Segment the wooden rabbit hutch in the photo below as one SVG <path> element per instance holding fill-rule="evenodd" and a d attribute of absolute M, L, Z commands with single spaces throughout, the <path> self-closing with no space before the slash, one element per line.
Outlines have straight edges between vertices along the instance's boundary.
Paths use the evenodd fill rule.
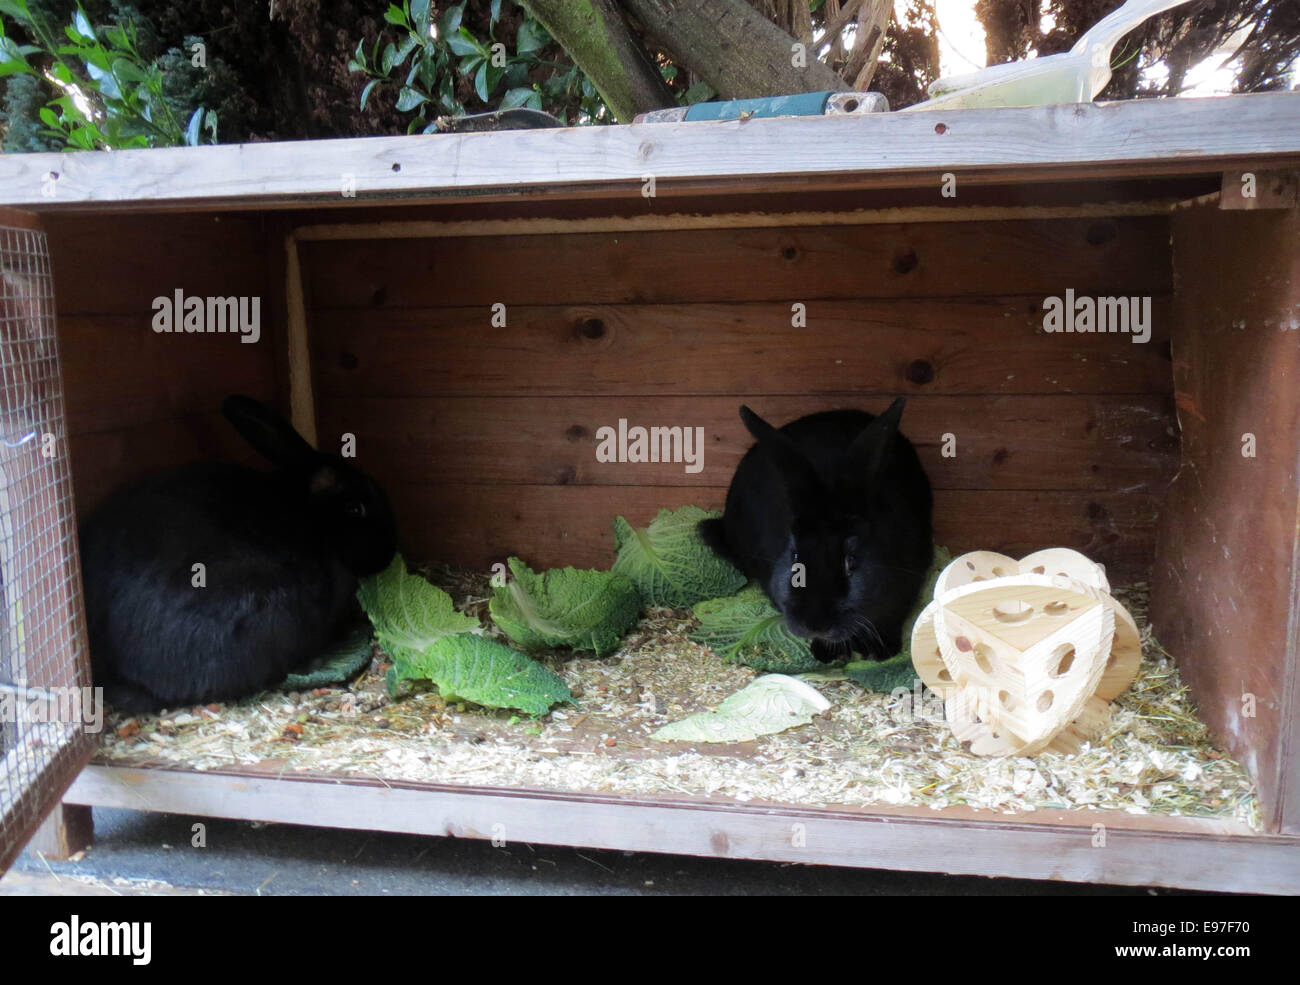
<path fill-rule="evenodd" d="M 238 391 L 279 403 L 323 447 L 355 434 L 360 464 L 386 484 L 400 517 L 404 555 L 481 571 L 515 553 L 537 566 L 609 566 L 615 513 L 642 525 L 664 506 L 717 507 L 747 439 L 735 411 L 745 401 L 776 422 L 827 406 L 883 407 L 894 394 L 910 397 L 903 428 L 918 445 L 936 490 L 936 540 L 955 552 L 984 548 L 1018 556 L 1049 545 L 1073 546 L 1106 565 L 1112 583 L 1151 582 L 1150 620 L 1220 746 L 1246 768 L 1258 791 L 1259 821 L 1085 808 L 1004 813 L 970 806 L 811 805 L 676 792 L 632 793 L 292 771 L 276 760 L 205 769 L 92 762 L 68 788 L 51 830 L 73 840 L 88 804 L 297 823 L 532 842 L 809 863 L 1281 893 L 1300 889 L 1300 166 L 1300 92 L 1222 98 L 978 111 L 732 121 L 2 158 L 0 204 L 37 217 L 50 241 L 76 511 L 83 515 L 118 484 L 158 468 L 214 455 L 254 462 L 217 412 L 222 395 Z M 620 421 L 704 426 L 706 465 L 596 462 L 594 431 Z M 155 297 L 260 297 L 260 338 L 152 331 Z M 1073 295 L 1151 299 L 1150 335 L 1044 332 L 1044 298 Z"/>

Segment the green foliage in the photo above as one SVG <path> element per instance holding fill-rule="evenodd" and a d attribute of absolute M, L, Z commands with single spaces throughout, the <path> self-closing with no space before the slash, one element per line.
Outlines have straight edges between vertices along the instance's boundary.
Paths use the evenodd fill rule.
<path fill-rule="evenodd" d="M 635 587 L 625 576 L 608 571 L 582 570 L 569 567 L 534 574 L 519 558 L 511 557 L 508 562 L 514 578 L 504 586 L 495 589 L 489 608 L 493 621 L 514 642 L 528 651 L 560 646 L 592 651 L 598 656 L 613 652 L 640 614 L 640 599 Z"/>
<path fill-rule="evenodd" d="M 370 627 L 364 624 L 357 627 L 309 663 L 289 674 L 280 686 L 280 690 L 295 690 L 299 691 L 341 683 L 350 679 L 369 663 L 372 655 L 372 633 Z"/>
<path fill-rule="evenodd" d="M 751 584 L 734 596 L 702 601 L 692 610 L 701 623 L 691 638 L 713 649 L 725 662 L 740 663 L 765 672 L 798 673 L 816 670 L 823 666 L 812 654 L 808 641 L 790 632 L 782 616 L 756 584 Z M 914 675 L 910 652 L 911 632 L 917 618 L 931 600 L 938 576 L 951 560 L 951 553 L 943 547 L 936 547 L 930 567 L 918 598 L 903 627 L 903 649 L 886 661 L 858 661 L 844 666 L 848 676 L 872 690 L 890 691 L 901 683 L 910 687 Z"/>
<path fill-rule="evenodd" d="M 559 677 L 522 653 L 491 639 L 475 634 L 445 636 L 421 651 L 401 650 L 394 654 L 396 679 L 428 679 L 436 684 L 442 697 L 448 701 L 464 700 L 487 707 L 516 709 L 532 715 L 544 715 L 554 704 L 572 701 L 568 687 Z"/>
<path fill-rule="evenodd" d="M 629 578 L 637 588 L 645 605 L 686 608 L 701 600 L 734 593 L 746 584 L 746 577 L 730 563 L 716 556 L 700 537 L 698 531 L 700 521 L 714 515 L 694 506 L 685 506 L 675 511 L 661 510 L 647 528 L 633 529 L 622 516 L 616 517 L 613 524 L 617 558 L 612 570 Z"/>
<path fill-rule="evenodd" d="M 388 677 L 391 692 L 401 680 L 432 680 L 447 701 L 462 699 L 491 708 L 513 708 L 532 714 L 543 714 L 556 702 L 570 700 L 568 689 L 558 677 L 522 653 L 482 636 L 478 620 L 456 611 L 451 596 L 417 575 L 408 574 L 402 556 L 396 555 L 386 571 L 362 580 L 357 597 L 372 623 L 381 647 L 394 661 Z"/>
<path fill-rule="evenodd" d="M 64 144 L 48 133 L 40 120 L 39 111 L 44 106 L 48 96 L 37 77 L 27 74 L 16 74 L 7 78 L 0 118 L 4 124 L 3 150 L 7 152 L 35 152 L 59 150 Z"/>
<path fill-rule="evenodd" d="M 413 113 L 406 132 L 432 132 L 438 115 L 461 116 L 468 110 L 458 91 L 458 78 L 470 81 L 474 96 L 484 107 L 545 109 L 578 123 L 611 122 L 611 115 L 591 83 L 577 66 L 553 60 L 545 51 L 553 42 L 543 26 L 522 7 L 512 49 L 496 35 L 502 20 L 503 0 L 492 0 L 487 37 L 477 36 L 464 21 L 465 1 L 450 6 L 435 18 L 427 0 L 402 0 L 401 5 L 390 4 L 383 18 L 398 31 L 399 40 L 384 44 L 376 37 L 367 52 L 365 39 L 359 41 L 349 63 L 350 71 L 364 73 L 369 79 L 360 96 L 362 110 L 380 85 L 396 91 L 396 110 Z"/>
<path fill-rule="evenodd" d="M 451 596 L 421 577 L 407 573 L 404 559 L 398 553 L 386 570 L 361 581 L 358 590 L 358 599 L 374 627 L 381 646 L 390 654 L 399 649 L 419 650 L 431 645 L 445 636 L 477 631 L 481 627 L 476 619 L 456 611 Z"/>
<path fill-rule="evenodd" d="M 884 661 L 856 661 L 846 664 L 843 669 L 844 673 L 867 690 L 888 693 L 899 687 L 911 688 L 917 675 L 911 659 L 906 635 L 903 651 Z"/>
<path fill-rule="evenodd" d="M 733 596 L 702 601 L 695 605 L 693 611 L 701 625 L 690 635 L 693 640 L 708 646 L 726 662 L 743 664 L 764 672 L 797 673 L 819 669 L 823 666 L 812 654 L 808 641 L 793 634 L 787 626 L 784 617 L 771 603 L 757 584 L 750 584 Z"/>
<path fill-rule="evenodd" d="M 6 150 L 57 148 L 93 150 L 216 143 L 217 119 L 215 112 L 187 101 L 185 80 L 168 71 L 161 59 L 148 53 L 152 40 L 133 9 L 122 7 L 115 24 L 95 26 L 79 3 L 68 17 L 69 23 L 58 25 L 44 5 L 26 0 L 0 0 L 0 78 L 10 78 L 5 94 Z M 166 55 L 175 63 L 191 59 L 173 49 Z M 30 124 L 33 109 L 44 128 L 34 133 Z M 49 87 L 44 105 L 37 105 L 35 91 Z M 20 43 L 11 28 L 15 23 L 31 43 Z M 27 77 L 30 81 L 17 84 L 17 77 Z M 200 40 L 186 38 L 187 46 Z"/>

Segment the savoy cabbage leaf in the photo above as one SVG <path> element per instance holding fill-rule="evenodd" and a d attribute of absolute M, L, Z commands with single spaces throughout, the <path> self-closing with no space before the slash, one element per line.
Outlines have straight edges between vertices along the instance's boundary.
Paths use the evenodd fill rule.
<path fill-rule="evenodd" d="M 399 680 L 431 680 L 446 700 L 463 700 L 491 708 L 512 708 L 536 715 L 544 714 L 554 703 L 570 700 L 569 691 L 561 679 L 524 654 L 483 636 L 478 620 L 457 611 L 450 596 L 420 576 L 408 573 L 399 554 L 385 571 L 361 580 L 357 596 L 371 621 L 382 649 L 394 661 L 388 677 L 391 692 Z"/>
<path fill-rule="evenodd" d="M 629 578 L 637 588 L 645 605 L 686 608 L 702 600 L 732 594 L 745 585 L 746 577 L 729 562 L 716 556 L 697 531 L 700 521 L 715 515 L 694 506 L 685 506 L 675 511 L 661 510 L 647 528 L 633 528 L 621 515 L 615 518 L 613 525 L 617 557 L 612 570 Z"/>
<path fill-rule="evenodd" d="M 391 654 L 396 647 L 418 650 L 435 642 L 444 636 L 481 630 L 478 620 L 457 611 L 449 595 L 420 576 L 408 574 L 403 558 L 397 553 L 386 570 L 361 580 L 357 592 L 358 599 L 374 627 L 381 646 Z"/>
<path fill-rule="evenodd" d="M 554 704 L 572 701 L 569 689 L 562 679 L 523 653 L 487 637 L 468 633 L 443 637 L 421 650 L 399 648 L 394 655 L 395 680 L 429 680 L 436 684 L 442 697 L 448 701 L 463 700 L 487 707 L 516 709 L 532 715 L 544 715 Z"/>
<path fill-rule="evenodd" d="M 513 578 L 505 585 L 495 589 L 489 606 L 492 620 L 513 642 L 527 650 L 561 646 L 593 651 L 598 657 L 616 650 L 624 634 L 636 621 L 640 612 L 640 598 L 634 585 L 623 575 L 608 571 L 586 570 L 569 567 L 534 573 L 519 558 L 511 557 L 509 563 Z"/>
<path fill-rule="evenodd" d="M 917 676 L 910 654 L 907 642 L 901 652 L 884 661 L 860 660 L 847 663 L 843 668 L 843 674 L 868 690 L 889 693 L 900 686 L 911 690 Z"/>
<path fill-rule="evenodd" d="M 726 662 L 744 664 L 761 671 L 781 673 L 797 673 L 823 668 L 823 664 L 814 657 L 808 641 L 793 634 L 789 629 L 782 614 L 774 607 L 757 584 L 750 584 L 735 595 L 698 602 L 692 610 L 701 623 L 691 635 L 691 639 L 708 646 Z"/>
<path fill-rule="evenodd" d="M 652 734 L 651 738 L 659 741 L 742 742 L 807 723 L 830 707 L 830 702 L 808 683 L 780 674 L 769 674 L 756 679 L 740 691 L 728 697 L 712 712 L 699 713 L 663 727 Z"/>
<path fill-rule="evenodd" d="M 372 629 L 364 623 L 353 628 L 307 664 L 294 668 L 279 686 L 281 690 L 300 691 L 340 684 L 349 680 L 370 663 L 372 655 Z"/>
<path fill-rule="evenodd" d="M 772 604 L 756 583 L 751 583 L 735 595 L 698 602 L 692 610 L 701 623 L 690 638 L 710 647 L 726 662 L 741 663 L 763 672 L 802 673 L 825 668 L 812 654 L 808 640 L 795 636 L 788 628 L 782 615 Z M 902 682 L 911 687 L 910 641 L 912 628 L 918 616 L 932 598 L 937 577 L 952 558 L 946 548 L 936 547 L 926 580 L 916 602 L 903 627 L 903 649 L 886 661 L 855 661 L 844 668 L 848 676 L 869 689 L 889 691 Z"/>

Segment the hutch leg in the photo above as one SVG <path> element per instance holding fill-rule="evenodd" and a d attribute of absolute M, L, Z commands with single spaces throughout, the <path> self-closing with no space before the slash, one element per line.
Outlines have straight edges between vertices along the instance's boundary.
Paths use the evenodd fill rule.
<path fill-rule="evenodd" d="M 28 845 L 29 849 L 36 851 L 49 860 L 63 861 L 80 851 L 90 847 L 94 839 L 93 813 L 91 806 L 68 804 L 60 802 L 37 830 Z"/>

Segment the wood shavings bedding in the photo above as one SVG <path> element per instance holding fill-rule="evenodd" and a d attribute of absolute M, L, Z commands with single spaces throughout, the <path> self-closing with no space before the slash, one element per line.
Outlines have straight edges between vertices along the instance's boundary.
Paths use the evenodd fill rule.
<path fill-rule="evenodd" d="M 1260 827 L 1254 791 L 1242 767 L 1213 747 L 1169 656 L 1152 637 L 1146 618 L 1146 586 L 1116 590 L 1143 632 L 1144 661 L 1134 686 L 1116 701 L 1112 722 L 1100 739 L 1073 756 L 979 758 L 963 750 L 930 702 L 913 719 L 910 698 L 871 693 L 832 674 L 808 680 L 833 706 L 807 726 L 729 746 L 651 742 L 649 734 L 668 722 L 712 708 L 758 676 L 749 668 L 727 664 L 688 637 L 694 619 L 668 610 L 650 610 L 612 656 L 600 659 L 551 654 L 540 659 L 566 680 L 577 701 L 538 720 L 444 702 L 431 688 L 388 699 L 379 658 L 351 686 L 288 694 L 268 692 L 240 703 L 136 717 L 114 716 L 98 761 L 120 765 L 181 766 L 202 771 L 271 764 L 283 775 L 296 772 L 417 782 L 641 795 L 671 794 L 816 807 L 882 804 L 934 807 L 965 805 L 1005 813 L 1077 808 L 1227 818 Z M 451 592 L 461 609 L 480 615 L 486 593 L 477 577 L 434 568 L 430 578 Z"/>

